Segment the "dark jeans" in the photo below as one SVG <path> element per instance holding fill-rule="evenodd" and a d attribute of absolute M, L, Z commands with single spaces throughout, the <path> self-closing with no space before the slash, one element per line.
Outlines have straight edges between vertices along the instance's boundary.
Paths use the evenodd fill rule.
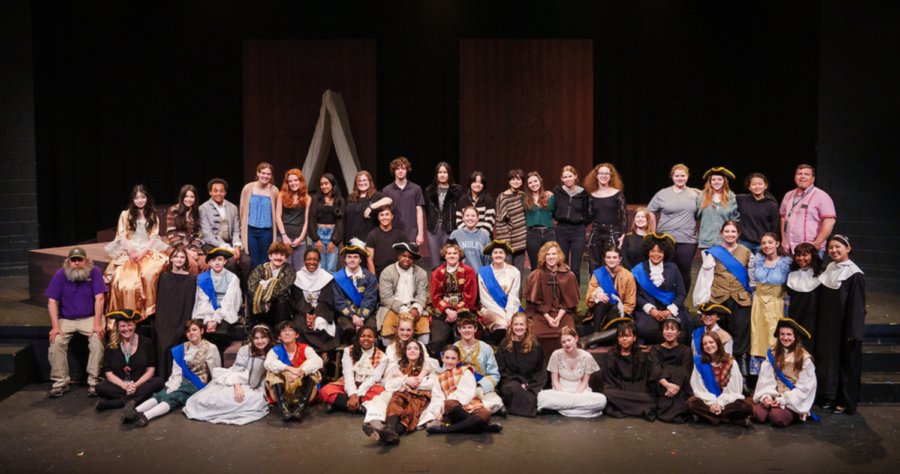
<path fill-rule="evenodd" d="M 592 225 L 591 235 L 588 242 L 589 264 L 589 274 L 591 274 L 598 268 L 605 264 L 605 250 L 612 245 L 618 246 L 618 241 L 616 240 L 612 225 L 604 224 L 595 221 Z"/>
<path fill-rule="evenodd" d="M 527 229 L 526 250 L 530 266 L 532 270 L 538 267 L 538 255 L 541 248 L 545 243 L 557 240 L 556 239 L 556 235 L 553 228 L 535 227 L 530 227 Z"/>
<path fill-rule="evenodd" d="M 729 298 L 721 304 L 730 310 L 731 314 L 726 316 L 720 323 L 724 330 L 731 335 L 734 341 L 733 354 L 734 358 L 740 358 L 749 352 L 750 348 L 751 326 L 751 306 L 740 306 L 733 298 Z"/>
<path fill-rule="evenodd" d="M 248 225 L 248 236 L 247 249 L 252 261 L 252 268 L 268 262 L 268 251 L 269 247 L 273 242 L 273 228 L 259 228 Z"/>
<path fill-rule="evenodd" d="M 138 387 L 132 395 L 127 395 L 125 390 L 111 382 L 104 380 L 97 384 L 95 388 L 100 397 L 111 400 L 119 400 L 123 405 L 129 401 L 135 401 L 138 405 L 150 398 L 154 393 L 163 389 L 166 381 L 160 377 L 152 377 Z"/>
<path fill-rule="evenodd" d="M 567 263 L 575 274 L 576 280 L 580 286 L 580 269 L 586 245 L 585 226 L 581 225 L 562 224 L 561 222 L 555 229 L 557 240 L 562 250 L 562 255 Z"/>
<path fill-rule="evenodd" d="M 697 243 L 678 243 L 676 246 L 674 255 L 671 261 L 676 264 L 681 274 L 685 286 L 685 290 L 690 294 L 690 289 L 692 281 L 691 270 L 693 259 L 697 251 L 698 245 Z"/>

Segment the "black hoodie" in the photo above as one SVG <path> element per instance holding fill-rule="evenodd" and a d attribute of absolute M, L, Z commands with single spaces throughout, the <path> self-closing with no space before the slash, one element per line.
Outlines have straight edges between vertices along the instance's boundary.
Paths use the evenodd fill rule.
<path fill-rule="evenodd" d="M 553 195 L 555 196 L 556 208 L 553 214 L 553 218 L 560 224 L 569 225 L 587 225 L 590 221 L 590 202 L 589 195 L 585 189 L 579 186 L 575 187 L 578 191 L 574 196 L 570 196 L 563 188 L 562 184 L 558 184 L 553 190 Z"/>
<path fill-rule="evenodd" d="M 769 193 L 765 193 L 763 199 L 757 200 L 750 194 L 741 194 L 736 197 L 740 220 L 741 233 L 740 240 L 758 245 L 763 235 L 769 232 L 779 235 L 780 216 L 778 203 Z"/>

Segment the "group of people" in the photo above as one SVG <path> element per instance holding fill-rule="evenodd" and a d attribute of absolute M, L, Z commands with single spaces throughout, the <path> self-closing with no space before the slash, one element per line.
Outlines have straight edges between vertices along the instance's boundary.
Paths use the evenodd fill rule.
<path fill-rule="evenodd" d="M 135 186 L 129 208 L 120 215 L 116 239 L 105 248 L 112 258 L 104 275 L 79 247 L 72 249 L 47 291 L 51 321 L 51 397 L 61 397 L 69 387 L 66 346 L 76 331 L 90 338 L 89 395 L 102 397 L 96 409 L 123 409 L 123 420 L 138 426 L 179 407 L 190 419 L 237 424 L 259 420 L 273 403 L 285 421 L 302 419 L 305 407 L 319 399 L 329 408 L 364 414 L 363 432 L 384 444 L 398 443 L 402 435 L 423 427 L 430 433 L 500 431 L 491 414 L 535 416 L 544 409 L 575 417 L 634 416 L 679 423 L 694 418 L 747 425 L 750 419 L 782 426 L 811 415 L 813 399 L 841 414 L 854 412 L 858 398 L 865 311 L 865 279 L 851 259 L 849 238 L 830 234 L 836 217 L 829 196 L 814 186 L 814 169 L 804 164 L 796 169 L 796 184 L 779 208 L 760 173 L 747 178 L 748 195 L 735 196 L 727 184 L 735 177 L 724 167 L 708 170 L 702 191 L 687 187 L 688 167 L 672 167 L 673 186 L 657 193 L 646 208 L 637 209 L 630 227 L 621 179 L 612 163 L 597 165 L 580 187 L 576 169 L 563 167 L 560 184 L 549 193 L 537 172 L 509 171 L 509 187 L 492 200 L 480 172 L 473 173 L 465 190 L 453 183 L 451 166 L 440 162 L 426 191 L 406 179 L 412 165 L 403 157 L 390 163 L 394 181 L 378 193 L 369 172 L 359 172 L 345 201 L 332 174 L 322 175 L 316 195 L 309 195 L 302 171 L 287 171 L 281 190 L 272 184 L 273 166 L 263 163 L 257 169 L 257 180 L 244 186 L 239 208 L 224 199 L 229 185 L 219 178 L 207 183 L 211 199 L 199 206 L 196 188 L 187 184 L 166 214 L 167 235 L 159 236 L 159 216 L 145 187 Z M 699 246 L 703 264 L 691 295 L 704 324 L 695 330 L 685 303 L 691 286 L 690 265 Z M 222 368 L 223 353 L 234 339 L 247 339 L 232 367 Z M 589 283 L 582 301 L 580 269 L 585 250 L 589 255 Z M 330 359 L 343 377 L 325 384 L 322 368 Z M 426 238 L 430 251 L 430 273 L 418 265 Z M 589 353 L 582 346 L 613 345 L 607 354 Z M 137 334 L 143 321 L 149 322 L 153 338 Z M 532 270 L 522 283 L 525 256 Z M 833 261 L 825 268 L 822 257 L 825 249 Z M 589 311 L 581 317 L 578 307 L 583 300 Z"/>

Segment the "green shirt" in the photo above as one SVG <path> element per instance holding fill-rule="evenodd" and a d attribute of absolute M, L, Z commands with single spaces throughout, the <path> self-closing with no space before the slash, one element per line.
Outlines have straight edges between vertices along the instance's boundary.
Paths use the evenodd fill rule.
<path fill-rule="evenodd" d="M 552 215 L 556 208 L 555 196 L 551 195 L 548 201 L 548 205 L 547 209 L 542 209 L 536 205 L 532 204 L 530 207 L 527 205 L 528 201 L 526 201 L 525 209 L 526 227 L 541 226 L 549 228 L 553 228 L 554 226 Z"/>

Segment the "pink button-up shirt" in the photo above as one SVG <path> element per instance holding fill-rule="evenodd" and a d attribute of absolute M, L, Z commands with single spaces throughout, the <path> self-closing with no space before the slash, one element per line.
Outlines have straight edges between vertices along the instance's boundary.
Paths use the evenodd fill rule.
<path fill-rule="evenodd" d="M 780 208 L 780 215 L 785 221 L 784 235 L 791 249 L 802 243 L 814 241 L 820 231 L 822 221 L 829 218 L 836 218 L 836 213 L 833 201 L 825 191 L 810 185 L 803 193 L 796 189 L 789 192 L 785 195 Z M 824 251 L 827 242 L 823 242 L 821 247 Z"/>

